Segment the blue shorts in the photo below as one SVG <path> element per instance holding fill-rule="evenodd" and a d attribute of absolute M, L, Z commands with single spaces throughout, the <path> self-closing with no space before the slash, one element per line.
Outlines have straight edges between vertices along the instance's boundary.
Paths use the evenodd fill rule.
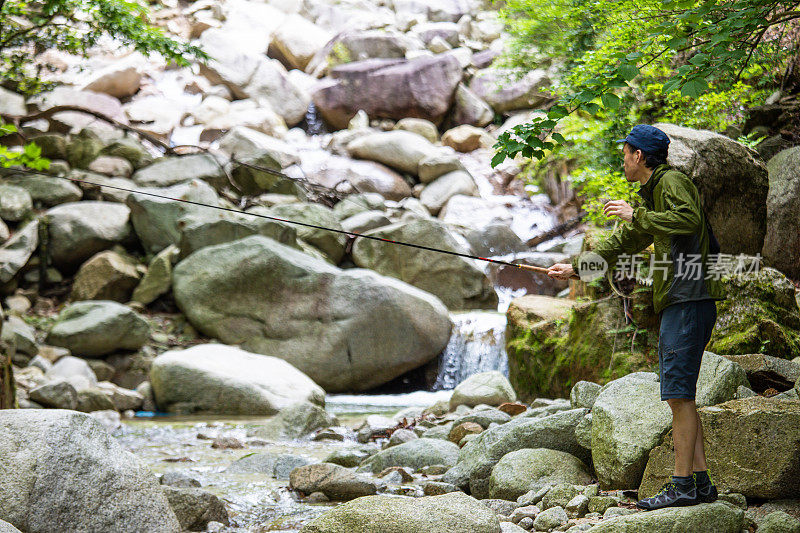
<path fill-rule="evenodd" d="M 717 318 L 716 301 L 709 299 L 674 303 L 661 311 L 659 342 L 659 366 L 661 401 L 677 398 L 695 399 L 697 381 L 703 353 L 709 341 Z"/>

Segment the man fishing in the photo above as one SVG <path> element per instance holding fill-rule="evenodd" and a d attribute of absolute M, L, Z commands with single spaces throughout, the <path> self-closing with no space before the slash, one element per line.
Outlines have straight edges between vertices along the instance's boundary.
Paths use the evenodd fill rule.
<path fill-rule="evenodd" d="M 623 143 L 623 169 L 627 181 L 641 183 L 637 192 L 644 200 L 644 206 L 635 208 L 622 200 L 608 201 L 604 207 L 605 216 L 617 216 L 625 222 L 593 251 L 604 259 L 609 269 L 613 268 L 619 255 L 639 253 L 652 243 L 654 247 L 651 268 L 655 312 L 660 314 L 660 328 L 658 345 L 661 400 L 667 402 L 672 411 L 675 460 L 673 475 L 658 494 L 638 502 L 636 506 L 648 510 L 716 501 L 717 490 L 707 471 L 702 427 L 695 403 L 696 386 L 702 356 L 717 318 L 716 301 L 725 298 L 719 279 L 708 279 L 706 266 L 713 236 L 707 225 L 697 189 L 688 176 L 670 167 L 666 162 L 670 140 L 664 132 L 650 125 L 636 125 L 626 138 L 616 142 Z M 548 275 L 557 279 L 567 279 L 579 273 L 580 257 L 570 264 L 560 263 L 549 267 Z"/>

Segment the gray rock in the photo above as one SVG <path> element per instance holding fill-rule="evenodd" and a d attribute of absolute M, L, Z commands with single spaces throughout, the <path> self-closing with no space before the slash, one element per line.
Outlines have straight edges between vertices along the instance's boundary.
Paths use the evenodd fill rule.
<path fill-rule="evenodd" d="M 339 230 L 343 229 L 338 219 L 330 208 L 317 204 L 298 203 L 275 206 L 270 209 L 270 213 L 274 216 L 313 225 Z M 343 257 L 347 240 L 346 236 L 335 232 L 299 226 L 297 230 L 298 237 L 319 249 L 332 259 L 334 264 L 338 264 Z"/>
<path fill-rule="evenodd" d="M 478 191 L 477 186 L 471 175 L 465 171 L 457 170 L 443 175 L 430 182 L 423 190 L 419 198 L 422 203 L 431 214 L 436 215 L 441 211 L 444 206 L 452 197 L 457 195 L 472 196 L 478 196 Z"/>
<path fill-rule="evenodd" d="M 737 363 L 725 357 L 720 356 L 706 350 L 703 354 L 698 379 L 696 401 L 698 408 L 718 404 L 735 398 L 738 386 L 750 387 L 745 370 Z"/>
<path fill-rule="evenodd" d="M 487 429 L 462 448 L 459 454 L 458 463 L 444 476 L 443 481 L 452 483 L 462 488 L 469 488 L 470 492 L 477 497 L 489 497 L 489 479 L 493 467 L 508 453 L 527 448 L 545 448 L 562 451 L 575 456 L 586 463 L 590 459 L 586 449 L 580 446 L 575 439 L 575 428 L 588 411 L 584 409 L 575 409 L 540 418 L 529 418 L 519 417 L 505 424 Z"/>
<path fill-rule="evenodd" d="M 576 439 L 580 446 L 588 450 L 591 449 L 592 427 L 592 415 L 590 411 L 581 421 L 575 429 L 575 433 Z"/>
<path fill-rule="evenodd" d="M 133 136 L 125 136 L 110 143 L 101 150 L 101 154 L 121 157 L 130 162 L 134 169 L 142 168 L 148 165 L 153 161 L 153 157 L 139 140 Z"/>
<path fill-rule="evenodd" d="M 775 511 L 765 516 L 758 525 L 758 531 L 761 533 L 800 533 L 800 520 L 782 511 Z"/>
<path fill-rule="evenodd" d="M 442 465 L 451 466 L 455 464 L 458 457 L 459 449 L 457 445 L 445 440 L 420 438 L 381 451 L 367 459 L 359 466 L 359 471 L 369 471 L 376 473 L 393 466 L 409 467 L 417 470 L 425 466 L 434 465 Z"/>
<path fill-rule="evenodd" d="M 21 533 L 19 530 L 12 525 L 7 522 L 0 520 L 0 533 Z"/>
<path fill-rule="evenodd" d="M 97 420 L 85 414 L 61 410 L 7 410 L 0 412 L 0 456 L 11 469 L 0 480 L 0 499 L 3 503 L 3 517 L 25 531 L 52 531 L 54 523 L 63 531 L 116 531 L 122 523 L 128 531 L 147 532 L 155 531 L 180 532 L 181 528 L 154 475 L 132 454 L 125 450 L 111 437 Z"/>
<path fill-rule="evenodd" d="M 337 533 L 352 530 L 353 524 L 357 524 L 359 533 L 417 533 L 422 530 L 431 533 L 447 533 L 457 531 L 468 531 L 472 533 L 501 533 L 500 522 L 495 514 L 475 499 L 459 491 L 442 495 L 417 498 L 402 498 L 391 496 L 373 496 L 356 500 L 337 507 L 308 524 L 300 531 L 304 533 Z"/>
<path fill-rule="evenodd" d="M 603 387 L 592 409 L 592 436 L 591 447 L 592 459 L 601 485 L 606 488 L 630 488 L 639 485 L 650 450 L 657 446 L 671 424 L 671 412 L 666 403 L 660 401 L 660 390 L 656 375 L 652 373 L 638 372 L 613 381 Z"/>
<path fill-rule="evenodd" d="M 336 417 L 328 413 L 322 408 L 310 402 L 301 402 L 282 409 L 274 418 L 269 420 L 262 426 L 253 431 L 251 435 L 270 440 L 291 440 L 304 438 L 309 436 L 317 430 L 339 424 Z"/>
<path fill-rule="evenodd" d="M 178 519 L 182 529 L 192 531 L 204 531 L 209 522 L 218 522 L 226 525 L 229 523 L 228 514 L 222 501 L 215 495 L 207 491 L 197 488 L 180 488 L 162 484 L 162 489 Z"/>
<path fill-rule="evenodd" d="M 178 245 L 181 236 L 179 222 L 182 217 L 192 214 L 205 215 L 208 208 L 143 194 L 132 194 L 125 200 L 130 209 L 130 219 L 142 245 L 147 252 L 156 254 L 171 244 Z M 215 191 L 207 184 L 199 179 L 161 189 L 149 188 L 141 188 L 137 190 L 173 198 L 212 205 L 219 205 L 219 199 Z"/>
<path fill-rule="evenodd" d="M 243 126 L 235 126 L 219 140 L 219 149 L 240 161 L 259 161 L 259 164 L 277 170 L 291 166 L 300 162 L 300 158 L 295 148 L 288 143 L 259 131 Z M 264 172 L 246 173 L 234 164 L 233 171 L 237 176 L 233 176 L 239 186 L 247 190 L 251 188 L 262 190 L 271 188 L 276 184 L 274 175 L 268 175 Z M 273 161 L 277 166 L 273 165 L 268 161 Z"/>
<path fill-rule="evenodd" d="M 193 478 L 187 473 L 179 471 L 173 471 L 164 473 L 159 479 L 159 483 L 162 485 L 166 485 L 178 488 L 198 488 L 202 486 L 199 481 Z"/>
<path fill-rule="evenodd" d="M 419 163 L 425 158 L 436 154 L 439 150 L 425 138 L 409 131 L 396 130 L 388 132 L 383 132 L 359 138 L 348 145 L 348 150 L 353 157 L 378 162 L 403 172 L 417 175 Z"/>
<path fill-rule="evenodd" d="M 506 223 L 490 223 L 482 228 L 469 231 L 465 236 L 470 245 L 472 252 L 483 257 L 489 257 L 527 251 L 530 249 L 511 228 Z"/>
<path fill-rule="evenodd" d="M 34 203 L 39 203 L 45 206 L 50 207 L 65 203 L 78 201 L 83 197 L 83 192 L 78 186 L 71 182 L 61 179 L 55 179 L 51 176 L 36 174 L 27 174 L 18 176 L 11 176 L 5 179 L 6 183 L 26 190 L 31 197 Z"/>
<path fill-rule="evenodd" d="M 492 469 L 489 481 L 489 493 L 491 498 L 501 498 L 507 500 L 514 500 L 531 490 L 537 490 L 542 487 L 561 483 L 580 484 L 588 484 L 592 480 L 588 469 L 584 463 L 575 457 L 567 453 L 555 450 L 545 449 L 521 449 L 505 455 Z"/>
<path fill-rule="evenodd" d="M 620 516 L 634 514 L 639 511 L 635 509 L 631 509 L 620 507 L 609 507 L 603 514 L 603 520 L 606 520 Z"/>
<path fill-rule="evenodd" d="M 46 339 L 47 344 L 68 348 L 73 354 L 86 357 L 98 357 L 120 350 L 135 350 L 140 348 L 149 340 L 150 326 L 146 319 L 125 305 L 109 301 L 89 301 L 70 304 L 58 316 Z"/>
<path fill-rule="evenodd" d="M 542 70 L 532 70 L 520 79 L 514 79 L 512 74 L 495 69 L 489 68 L 477 72 L 470 82 L 469 87 L 476 96 L 484 100 L 498 113 L 517 110 L 537 108 L 551 97 L 547 92 L 550 82 L 548 75 Z"/>
<path fill-rule="evenodd" d="M 196 345 L 186 350 L 168 351 L 158 356 L 153 362 L 150 372 L 150 379 L 157 404 L 163 411 L 194 412 L 228 414 L 272 415 L 299 402 L 308 402 L 324 404 L 324 391 L 307 376 L 282 359 L 244 351 L 236 347 L 219 344 Z"/>
<path fill-rule="evenodd" d="M 385 208 L 385 201 L 384 197 L 376 193 L 360 193 L 352 195 L 346 197 L 346 201 L 340 201 L 334 207 L 334 213 L 341 221 L 357 214 L 368 211 L 383 211 Z"/>
<path fill-rule="evenodd" d="M 371 446 L 362 446 L 355 448 L 350 448 L 336 449 L 324 458 L 323 462 L 336 464 L 349 468 L 356 467 L 363 461 L 372 455 L 377 454 L 377 449 Z"/>
<path fill-rule="evenodd" d="M 33 202 L 30 194 L 24 188 L 4 183 L 0 185 L 0 218 L 13 222 L 21 221 L 31 213 L 33 208 Z"/>
<path fill-rule="evenodd" d="M 455 154 L 447 153 L 438 153 L 421 159 L 418 165 L 418 175 L 421 183 L 427 184 L 444 175 L 452 172 L 465 170 L 464 166 Z"/>
<path fill-rule="evenodd" d="M 547 531 L 561 526 L 569 521 L 566 511 L 561 506 L 556 506 L 545 510 L 538 514 L 534 522 L 534 529 Z"/>
<path fill-rule="evenodd" d="M 494 118 L 494 112 L 490 105 L 473 92 L 467 85 L 460 83 L 457 88 L 454 99 L 454 105 L 451 118 L 452 122 L 456 125 L 460 125 L 465 124 L 480 127 L 484 127 L 491 123 Z"/>
<path fill-rule="evenodd" d="M 704 209 L 719 241 L 722 253 L 743 253 L 752 255 L 761 252 L 766 230 L 767 212 L 768 174 L 766 167 L 756 152 L 725 136 L 708 131 L 691 129 L 669 124 L 655 125 L 667 134 L 671 139 L 668 162 L 671 166 L 687 174 L 697 186 Z"/>
<path fill-rule="evenodd" d="M 57 380 L 62 379 L 68 381 L 77 390 L 93 387 L 97 385 L 97 381 L 96 376 L 85 360 L 75 357 L 67 355 L 60 358 L 45 375 L 46 378 Z"/>
<path fill-rule="evenodd" d="M 588 505 L 589 497 L 580 493 L 570 500 L 566 505 L 564 509 L 570 517 L 583 517 L 588 511 Z"/>
<path fill-rule="evenodd" d="M 419 438 L 415 432 L 411 430 L 401 428 L 393 432 L 387 444 L 387 447 L 397 446 L 410 441 Z"/>
<path fill-rule="evenodd" d="M 347 231 L 358 233 L 362 233 L 371 230 L 390 225 L 391 221 L 387 218 L 383 212 L 374 210 L 376 211 L 365 211 L 354 215 L 341 221 L 342 228 Z"/>
<path fill-rule="evenodd" d="M 747 354 L 745 355 L 729 355 L 723 356 L 742 366 L 753 389 L 762 392 L 769 388 L 774 388 L 778 390 L 788 390 L 800 379 L 800 364 L 784 359 L 763 354 Z"/>
<path fill-rule="evenodd" d="M 591 409 L 599 394 L 601 389 L 601 385 L 592 382 L 584 381 L 579 381 L 572 387 L 570 394 L 570 404 L 572 408 L 584 408 Z"/>
<path fill-rule="evenodd" d="M 71 301 L 94 300 L 107 300 L 116 301 L 121 303 L 130 301 L 130 297 L 141 276 L 136 260 L 126 254 L 121 254 L 112 250 L 106 250 L 95 255 L 81 266 L 75 276 L 70 297 Z"/>
<path fill-rule="evenodd" d="M 769 186 L 766 202 L 766 232 L 762 254 L 768 263 L 793 278 L 800 276 L 800 243 L 796 240 L 800 232 L 800 225 L 795 214 L 800 210 L 800 173 L 798 169 L 800 162 L 800 147 L 793 147 L 779 153 L 769 160 L 768 166 Z"/>
<path fill-rule="evenodd" d="M 454 427 L 466 422 L 471 422 L 479 424 L 484 429 L 488 428 L 491 424 L 503 424 L 511 420 L 511 416 L 497 409 L 489 408 L 477 408 L 471 413 L 453 421 L 453 425 Z"/>
<path fill-rule="evenodd" d="M 433 496 L 445 494 L 454 492 L 458 492 L 461 490 L 454 485 L 448 483 L 433 481 L 428 481 L 423 484 L 423 494 L 426 496 Z"/>
<path fill-rule="evenodd" d="M 497 296 L 486 274 L 476 266 L 472 260 L 450 255 L 438 254 L 434 258 L 429 251 L 405 247 L 393 246 L 371 239 L 356 239 L 352 251 L 353 260 L 357 266 L 374 270 L 384 275 L 398 278 L 438 297 L 451 309 L 496 308 Z M 462 253 L 468 252 L 453 236 L 445 225 L 435 220 L 417 219 L 390 225 L 365 233 L 371 236 L 396 240 Z"/>
<path fill-rule="evenodd" d="M 0 283 L 7 283 L 26 265 L 38 245 L 38 221 L 34 221 L 25 225 L 21 228 L 7 241 L 0 248 Z"/>
<path fill-rule="evenodd" d="M 617 517 L 594 526 L 587 531 L 591 533 L 607 533 L 623 531 L 638 533 L 672 533 L 676 528 L 699 533 L 738 533 L 742 530 L 744 514 L 742 510 L 734 508 L 726 504 L 719 503 L 701 504 L 688 507 L 666 508 L 647 512 L 643 512 Z"/>
<path fill-rule="evenodd" d="M 49 228 L 50 255 L 55 267 L 75 268 L 95 254 L 111 247 L 115 244 L 129 242 L 133 236 L 130 220 L 131 211 L 128 207 L 114 202 L 82 201 L 61 204 L 47 211 L 46 215 L 50 221 Z"/>
<path fill-rule="evenodd" d="M 7 115 L 15 115 L 20 116 L 28 114 L 24 96 L 4 88 L 0 88 L 0 113 Z"/>
<path fill-rule="evenodd" d="M 106 411 L 116 409 L 110 397 L 102 390 L 94 387 L 77 391 L 77 405 L 76 410 L 86 413 L 98 411 Z"/>
<path fill-rule="evenodd" d="M 462 404 L 472 408 L 480 404 L 498 406 L 504 403 L 516 401 L 516 393 L 506 377 L 498 371 L 489 371 L 472 375 L 456 386 L 450 399 L 450 409 L 453 410 Z"/>
<path fill-rule="evenodd" d="M 162 157 L 151 164 L 136 171 L 131 178 L 139 187 L 164 188 L 192 181 L 194 179 L 203 180 L 216 189 L 220 189 L 228 183 L 223 167 L 211 154 L 194 154 L 178 157 Z"/>
<path fill-rule="evenodd" d="M 207 335 L 254 352 L 272 354 L 284 358 L 330 392 L 370 389 L 427 362 L 439 354 L 448 341 L 451 325 L 446 309 L 436 298 L 404 283 L 361 269 L 343 270 L 262 236 L 251 236 L 230 243 L 204 248 L 179 263 L 173 273 L 173 296 L 193 326 Z M 221 287 L 226 287 L 225 299 L 219 298 Z M 390 331 L 383 326 L 388 323 L 396 325 Z"/>
<path fill-rule="evenodd" d="M 315 492 L 321 492 L 334 501 L 346 501 L 365 496 L 374 495 L 377 491 L 377 486 L 375 482 L 366 476 L 360 476 L 341 466 L 327 463 L 320 463 L 295 468 L 290 475 L 290 487 L 308 495 Z"/>
<path fill-rule="evenodd" d="M 20 317 L 11 315 L 6 320 L 3 326 L 1 338 L 9 346 L 13 346 L 16 352 L 32 356 L 37 354 L 39 350 L 35 336 L 35 329 L 29 325 Z"/>
<path fill-rule="evenodd" d="M 174 264 L 177 260 L 179 254 L 179 250 L 176 246 L 172 245 L 164 249 L 153 257 L 148 266 L 147 271 L 132 293 L 131 300 L 147 305 L 153 302 L 160 296 L 170 291 L 172 279 L 172 271 Z"/>
<path fill-rule="evenodd" d="M 34 401 L 46 407 L 62 409 L 76 410 L 78 403 L 78 396 L 74 387 L 68 381 L 54 381 L 40 386 L 34 389 L 29 392 L 29 398 Z"/>

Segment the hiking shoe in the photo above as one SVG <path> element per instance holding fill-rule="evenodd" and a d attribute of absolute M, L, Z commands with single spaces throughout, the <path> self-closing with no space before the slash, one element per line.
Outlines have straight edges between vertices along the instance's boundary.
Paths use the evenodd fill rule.
<path fill-rule="evenodd" d="M 718 499 L 718 491 L 713 481 L 709 476 L 707 481 L 703 482 L 697 482 L 697 474 L 693 474 L 697 490 L 697 497 L 700 502 L 705 503 L 712 503 Z"/>
<path fill-rule="evenodd" d="M 646 510 L 653 510 L 666 507 L 681 506 L 689 506 L 699 503 L 698 499 L 696 486 L 693 484 L 688 490 L 680 488 L 677 483 L 669 480 L 663 487 L 659 493 L 649 498 L 637 502 L 637 507 Z"/>

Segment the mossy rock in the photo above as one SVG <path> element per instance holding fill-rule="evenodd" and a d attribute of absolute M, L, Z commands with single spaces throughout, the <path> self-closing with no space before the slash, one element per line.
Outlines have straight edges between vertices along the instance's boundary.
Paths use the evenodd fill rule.
<path fill-rule="evenodd" d="M 573 385 L 582 380 L 604 384 L 611 380 L 636 371 L 653 369 L 657 362 L 657 323 L 654 325 L 650 290 L 644 290 L 634 295 L 634 317 L 639 316 L 639 329 L 633 324 L 626 324 L 622 302 L 614 296 L 577 304 L 560 318 L 537 321 L 523 310 L 524 302 L 514 301 L 509 308 L 506 335 L 506 349 L 509 359 L 509 379 L 523 402 L 536 397 L 568 397 Z"/>
<path fill-rule="evenodd" d="M 779 271 L 771 268 L 763 268 L 755 275 L 732 276 L 723 278 L 723 283 L 726 289 L 726 299 L 717 303 L 718 318 L 707 350 L 720 354 L 733 355 L 759 353 L 789 359 L 800 356 L 800 312 L 795 297 L 795 291 L 793 283 Z"/>

